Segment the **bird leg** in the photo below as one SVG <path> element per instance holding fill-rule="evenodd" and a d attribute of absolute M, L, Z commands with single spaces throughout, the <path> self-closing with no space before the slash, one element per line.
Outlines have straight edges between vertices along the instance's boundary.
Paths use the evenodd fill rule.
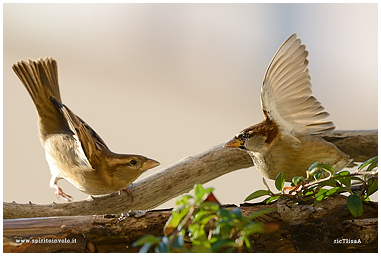
<path fill-rule="evenodd" d="M 55 194 L 58 199 L 59 199 L 60 196 L 69 202 L 73 199 L 72 198 L 69 194 L 68 196 L 65 192 L 64 194 L 63 190 L 56 184 L 54 184 L 54 188 L 56 189 Z"/>

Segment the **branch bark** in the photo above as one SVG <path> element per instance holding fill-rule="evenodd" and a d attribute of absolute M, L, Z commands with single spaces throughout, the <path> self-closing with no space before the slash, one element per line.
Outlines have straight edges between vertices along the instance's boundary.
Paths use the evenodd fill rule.
<path fill-rule="evenodd" d="M 346 206 L 347 198 L 341 195 L 335 195 L 317 204 L 315 208 L 310 205 L 293 205 L 292 202 L 279 201 L 275 204 L 270 205 L 262 204 L 244 204 L 239 207 L 245 216 L 259 210 L 271 207 L 277 208 L 273 212 L 260 216 L 256 221 L 269 224 L 279 228 L 270 233 L 252 235 L 250 241 L 255 252 L 374 252 L 378 252 L 378 203 L 364 203 L 364 215 L 354 220 Z M 60 217 L 4 220 L 3 235 L 3 244 L 4 252 L 138 252 L 139 248 L 132 247 L 132 243 L 144 235 L 151 234 L 158 236 L 163 236 L 163 227 L 171 214 L 171 210 L 154 211 L 144 212 L 133 211 L 128 214 L 86 216 Z"/>
<path fill-rule="evenodd" d="M 336 145 L 339 149 L 347 154 L 352 157 L 354 162 L 363 162 L 369 159 L 378 155 L 378 130 L 336 130 L 338 131 L 333 131 L 323 134 L 322 137 L 323 139 Z"/>
<path fill-rule="evenodd" d="M 28 204 L 22 204 L 3 202 L 3 215 L 4 219 L 60 216 L 93 215 L 118 213 L 127 212 L 130 210 L 143 210 L 152 209 L 162 204 L 167 201 L 191 190 L 194 184 L 207 182 L 227 173 L 237 170 L 253 166 L 252 160 L 248 154 L 240 150 L 224 148 L 222 143 L 206 151 L 183 159 L 177 163 L 153 174 L 138 182 L 128 187 L 134 196 L 134 201 L 126 192 L 118 196 L 116 193 L 105 196 L 97 197 L 91 197 L 87 200 L 75 202 L 59 204 L 53 203 L 48 205 Z M 367 131 L 335 131 L 324 134 L 323 138 L 333 143 L 344 152 L 350 155 L 355 162 L 362 162 L 377 155 L 378 139 L 378 130 L 369 130 Z"/>

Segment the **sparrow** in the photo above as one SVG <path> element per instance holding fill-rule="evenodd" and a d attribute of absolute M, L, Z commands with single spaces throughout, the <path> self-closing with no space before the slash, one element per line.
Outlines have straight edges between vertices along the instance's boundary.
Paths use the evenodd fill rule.
<path fill-rule="evenodd" d="M 243 130 L 225 144 L 224 147 L 241 149 L 247 152 L 251 157 L 255 166 L 264 177 L 274 180 L 281 171 L 285 172 L 287 181 L 291 181 L 292 177 L 305 175 L 310 166 L 316 162 L 321 162 L 331 165 L 336 173 L 344 168 L 351 160 L 349 156 L 340 151 L 337 147 L 316 135 L 336 129 L 332 121 L 323 121 L 329 115 L 318 100 L 312 95 L 311 82 L 308 67 L 308 52 L 297 35 L 293 33 L 280 47 L 271 61 L 266 71 L 261 89 L 261 104 L 265 119 L 260 123 L 247 128 Z"/>
<path fill-rule="evenodd" d="M 132 196 L 130 192 L 126 187 L 139 177 L 144 171 L 158 166 L 159 162 L 141 155 L 119 154 L 112 152 L 98 134 L 82 119 L 73 113 L 66 105 L 62 104 L 58 81 L 58 69 L 56 60 L 50 57 L 36 60 L 19 61 L 11 66 L 31 97 L 37 111 L 40 141 L 45 150 L 46 158 L 52 175 L 50 186 L 55 189 L 55 195 L 69 201 L 73 198 L 64 192 L 56 183 L 61 179 L 65 179 L 81 191 L 90 195 L 102 195 L 125 190 Z"/>

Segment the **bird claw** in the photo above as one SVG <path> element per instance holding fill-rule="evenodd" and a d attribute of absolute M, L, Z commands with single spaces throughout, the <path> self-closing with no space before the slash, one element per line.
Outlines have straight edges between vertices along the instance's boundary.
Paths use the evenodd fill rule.
<path fill-rule="evenodd" d="M 73 198 L 69 195 L 63 192 L 63 191 L 58 185 L 54 185 L 55 190 L 56 188 L 55 194 L 58 200 L 61 197 L 67 201 L 70 202 L 72 199 Z"/>
<path fill-rule="evenodd" d="M 133 200 L 133 196 L 131 192 L 131 191 L 126 188 L 123 189 L 118 192 L 118 196 L 119 194 L 120 196 L 122 191 L 126 191 L 131 197 L 132 202 Z"/>

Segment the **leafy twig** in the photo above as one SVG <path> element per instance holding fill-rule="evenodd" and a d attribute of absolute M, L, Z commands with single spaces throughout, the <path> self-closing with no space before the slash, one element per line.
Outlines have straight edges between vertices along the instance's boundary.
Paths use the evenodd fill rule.
<path fill-rule="evenodd" d="M 264 200 L 269 203 L 280 198 L 291 200 L 298 204 L 314 199 L 312 204 L 315 205 L 322 200 L 326 199 L 334 194 L 346 192 L 350 193 L 347 202 L 349 210 L 354 217 L 362 216 L 362 203 L 369 201 L 369 196 L 378 191 L 378 158 L 377 156 L 366 161 L 358 167 L 357 172 L 351 173 L 348 171 L 344 171 L 334 174 L 333 169 L 330 165 L 317 162 L 312 165 L 307 172 L 306 178 L 300 176 L 292 178 L 292 187 L 284 187 L 286 176 L 284 172 L 279 173 L 275 180 L 275 186 L 280 193 L 275 193 L 270 190 L 268 185 L 264 179 L 263 180 L 267 190 L 259 190 L 254 192 L 247 197 L 244 201 L 249 201 L 267 195 L 271 196 Z M 352 189 L 352 185 L 356 181 L 360 181 L 362 185 L 362 190 Z M 330 189 L 325 189 L 326 186 L 331 187 Z"/>

